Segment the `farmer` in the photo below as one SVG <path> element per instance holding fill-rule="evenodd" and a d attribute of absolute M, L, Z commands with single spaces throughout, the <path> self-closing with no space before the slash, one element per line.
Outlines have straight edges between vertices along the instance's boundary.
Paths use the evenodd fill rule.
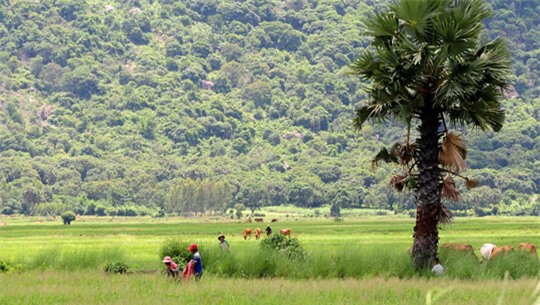
<path fill-rule="evenodd" d="M 437 257 L 433 260 L 432 265 L 433 263 L 432 272 L 436 275 L 442 275 L 444 272 L 444 268 L 440 263 L 440 261 L 438 257 Z"/>
<path fill-rule="evenodd" d="M 220 240 L 220 248 L 222 251 L 227 253 L 231 251 L 230 250 L 229 243 L 225 240 L 225 236 L 223 234 L 219 234 L 218 237 L 219 242 Z"/>
<path fill-rule="evenodd" d="M 172 276 L 172 278 L 175 278 L 179 276 L 179 270 L 178 266 L 169 256 L 165 256 L 162 262 L 164 263 L 166 268 L 167 268 L 167 277 Z"/>
<path fill-rule="evenodd" d="M 200 280 L 201 277 L 203 272 L 203 266 L 201 258 L 199 253 L 197 244 L 191 244 L 188 248 L 187 250 L 194 254 L 194 259 L 190 261 L 193 265 L 194 272 L 195 278 L 196 280 Z"/>
<path fill-rule="evenodd" d="M 265 229 L 267 236 L 270 236 L 272 232 L 272 230 L 270 226 L 271 225 L 267 225 L 267 227 Z"/>

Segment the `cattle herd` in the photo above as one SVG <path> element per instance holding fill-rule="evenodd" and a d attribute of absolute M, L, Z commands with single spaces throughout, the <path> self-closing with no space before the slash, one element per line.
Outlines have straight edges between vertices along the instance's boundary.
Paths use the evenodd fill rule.
<path fill-rule="evenodd" d="M 243 231 L 243 236 L 244 240 L 250 239 L 253 232 L 254 232 L 255 238 L 259 240 L 261 232 L 260 228 L 255 228 L 257 229 L 253 230 L 250 228 L 245 228 Z M 281 229 L 279 233 L 284 236 L 291 237 L 292 230 L 288 228 L 284 229 Z"/>
<path fill-rule="evenodd" d="M 491 243 L 486 243 L 481 246 L 480 251 L 481 257 L 485 260 L 489 260 L 501 255 L 512 252 L 516 249 L 511 245 L 497 246 Z M 448 242 L 442 244 L 441 248 L 446 250 L 459 252 L 466 255 L 477 257 L 475 253 L 472 245 Z M 528 243 L 520 243 L 516 251 L 523 251 L 532 255 L 537 256 L 537 251 L 535 245 Z M 261 231 L 258 227 L 254 231 L 250 228 L 245 228 L 243 232 L 243 236 L 245 240 L 251 238 L 252 232 L 254 232 L 256 240 L 260 238 Z M 288 228 L 279 230 L 280 235 L 291 237 L 292 230 Z M 255 222 L 263 222 L 263 218 L 254 218 Z M 272 219 L 271 222 L 277 222 L 277 219 Z"/>
<path fill-rule="evenodd" d="M 480 254 L 484 260 L 489 260 L 501 255 L 514 251 L 514 247 L 510 245 L 501 246 L 499 247 L 494 244 L 488 243 L 482 245 L 480 249 Z M 444 243 L 440 247 L 453 251 L 457 251 L 467 255 L 471 255 L 476 257 L 474 250 L 472 246 L 467 244 L 449 243 Z M 537 256 L 537 253 L 535 245 L 528 243 L 521 243 L 517 248 L 518 251 L 524 251 L 533 255 Z"/>
<path fill-rule="evenodd" d="M 260 228 L 255 228 L 257 229 L 253 230 L 250 228 L 245 228 L 243 231 L 243 236 L 244 240 L 251 239 L 251 236 L 253 232 L 254 234 L 256 239 L 259 239 L 262 232 Z M 291 237 L 292 230 L 288 228 L 284 229 L 279 230 L 280 235 Z M 255 223 L 256 222 L 263 222 L 263 218 L 254 218 Z M 276 217 L 270 221 L 273 223 L 277 222 L 277 221 Z M 267 229 L 267 235 L 270 235 L 270 233 Z M 251 218 L 247 221 L 251 223 Z"/>

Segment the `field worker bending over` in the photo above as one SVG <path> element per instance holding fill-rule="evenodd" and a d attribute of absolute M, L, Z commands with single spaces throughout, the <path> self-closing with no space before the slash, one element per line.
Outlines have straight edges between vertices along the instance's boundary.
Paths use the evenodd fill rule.
<path fill-rule="evenodd" d="M 440 261 L 438 257 L 434 259 L 433 262 L 432 272 L 436 275 L 442 275 L 444 272 L 444 268 L 440 263 Z"/>
<path fill-rule="evenodd" d="M 230 252 L 230 250 L 229 243 L 225 240 L 225 236 L 223 234 L 219 234 L 221 235 L 218 235 L 218 239 L 220 242 L 220 249 L 224 252 Z"/>
<path fill-rule="evenodd" d="M 167 256 L 165 256 L 162 262 L 164 263 L 166 268 L 167 268 L 167 277 L 172 276 L 172 278 L 175 278 L 179 276 L 179 269 L 177 264 L 173 261 L 172 261 L 171 257 Z"/>
<path fill-rule="evenodd" d="M 193 265 L 193 269 L 196 281 L 201 279 L 203 271 L 203 266 L 202 261 L 200 255 L 198 251 L 198 246 L 195 244 L 191 244 L 188 248 L 187 250 L 193 253 L 194 257 L 192 261 L 191 262 Z"/>

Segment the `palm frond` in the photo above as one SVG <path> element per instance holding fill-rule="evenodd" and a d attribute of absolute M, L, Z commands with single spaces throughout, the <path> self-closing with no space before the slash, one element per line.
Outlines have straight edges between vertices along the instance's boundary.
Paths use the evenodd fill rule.
<path fill-rule="evenodd" d="M 391 150 L 391 154 L 396 156 L 399 160 L 400 164 L 405 165 L 409 164 L 413 159 L 414 161 L 414 155 L 417 148 L 417 144 L 415 143 L 410 143 L 400 144 L 396 143 L 392 148 Z"/>
<path fill-rule="evenodd" d="M 476 103 L 469 105 L 465 104 L 461 105 L 461 108 L 454 108 L 446 110 L 451 122 L 478 128 L 484 131 L 490 130 L 499 131 L 501 130 L 505 119 L 505 113 L 500 102 L 496 99 L 486 100 L 482 100 L 482 96 L 479 95 L 471 98 L 476 98 Z M 487 90 L 483 96 L 484 98 L 489 94 L 491 90 Z"/>
<path fill-rule="evenodd" d="M 477 187 L 480 183 L 481 182 L 477 179 L 466 178 L 465 183 L 465 187 L 466 185 L 467 190 L 471 190 L 473 188 Z"/>
<path fill-rule="evenodd" d="M 376 14 L 365 23 L 367 31 L 367 34 L 375 38 L 374 45 L 386 44 L 391 45 L 392 37 L 396 35 L 398 27 L 398 21 L 394 14 L 390 13 L 382 13 L 380 14 Z"/>
<path fill-rule="evenodd" d="M 392 177 L 390 181 L 390 185 L 399 192 L 401 192 L 404 188 L 406 184 L 406 180 L 408 177 L 408 175 L 407 174 L 403 175 L 399 175 L 397 174 L 393 176 Z"/>
<path fill-rule="evenodd" d="M 395 13 L 397 18 L 403 21 L 402 26 L 406 27 L 405 32 L 410 29 L 417 35 L 413 35 L 421 40 L 419 41 L 430 41 L 430 38 L 433 33 L 433 25 L 434 19 L 437 15 L 437 13 L 444 4 L 444 0 L 421 1 L 415 0 L 402 0 L 392 6 L 392 9 Z"/>
<path fill-rule="evenodd" d="M 353 125 L 356 129 L 360 130 L 361 129 L 363 124 L 369 119 L 371 112 L 371 111 L 368 107 L 364 106 L 356 110 L 356 114 L 354 118 L 353 119 Z"/>
<path fill-rule="evenodd" d="M 450 200 L 454 201 L 458 201 L 460 197 L 460 195 L 455 186 L 455 182 L 452 176 L 448 175 L 443 181 L 442 186 L 441 197 Z"/>
<path fill-rule="evenodd" d="M 452 132 L 449 132 L 444 135 L 442 139 L 442 143 L 439 152 L 439 163 L 445 168 L 458 173 L 468 166 L 465 161 L 467 152 L 465 144 L 461 136 Z"/>
<path fill-rule="evenodd" d="M 371 79 L 378 69 L 379 67 L 379 62 L 375 59 L 371 53 L 366 50 L 363 50 L 350 67 L 350 74 L 362 76 L 365 79 Z"/>
<path fill-rule="evenodd" d="M 437 218 L 438 223 L 445 224 L 443 225 L 448 225 L 452 223 L 453 217 L 452 213 L 446 206 L 442 205 L 439 205 L 438 209 Z"/>
<path fill-rule="evenodd" d="M 372 161 L 372 167 L 375 168 L 379 165 L 381 161 L 383 161 L 387 163 L 394 163 L 399 164 L 399 160 L 396 156 L 391 154 L 387 149 L 383 147 L 375 156 Z"/>
<path fill-rule="evenodd" d="M 484 79 L 482 80 L 484 84 L 488 84 L 495 87 L 506 89 L 509 87 L 508 76 L 512 73 L 511 71 L 510 54 L 503 40 L 499 38 L 484 44 L 479 45 L 474 55 L 483 62 L 482 68 L 484 73 Z"/>

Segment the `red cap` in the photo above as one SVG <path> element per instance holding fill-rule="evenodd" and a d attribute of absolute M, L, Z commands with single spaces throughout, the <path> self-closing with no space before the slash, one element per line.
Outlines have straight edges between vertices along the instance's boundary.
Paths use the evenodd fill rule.
<path fill-rule="evenodd" d="M 197 244 L 191 244 L 187 249 L 188 251 L 197 250 L 198 248 Z"/>

